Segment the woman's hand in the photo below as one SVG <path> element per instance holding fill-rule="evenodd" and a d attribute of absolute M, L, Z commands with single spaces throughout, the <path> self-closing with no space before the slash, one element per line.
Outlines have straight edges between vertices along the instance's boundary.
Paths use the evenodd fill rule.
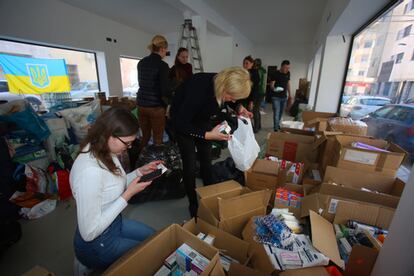
<path fill-rule="evenodd" d="M 244 106 L 240 105 L 238 112 L 238 115 L 240 115 L 247 118 L 251 118 L 249 119 L 253 118 L 253 114 L 247 110 Z"/>
<path fill-rule="evenodd" d="M 139 182 L 141 178 L 142 177 L 136 177 L 128 186 L 128 187 L 122 195 L 123 198 L 127 201 L 129 201 L 131 197 L 138 193 L 142 191 L 148 186 L 152 183 L 152 181 L 144 182 Z"/>
<path fill-rule="evenodd" d="M 151 162 L 137 169 L 141 174 L 141 175 L 145 175 L 152 172 L 158 168 L 156 167 L 160 164 L 163 164 L 164 162 L 160 160 L 156 160 L 156 161 Z"/>
<path fill-rule="evenodd" d="M 229 134 L 225 134 L 221 133 L 219 129 L 220 129 L 221 124 L 218 124 L 217 126 L 213 128 L 214 129 L 210 131 L 205 133 L 205 139 L 208 140 L 225 141 L 227 141 L 231 139 L 231 137 Z"/>

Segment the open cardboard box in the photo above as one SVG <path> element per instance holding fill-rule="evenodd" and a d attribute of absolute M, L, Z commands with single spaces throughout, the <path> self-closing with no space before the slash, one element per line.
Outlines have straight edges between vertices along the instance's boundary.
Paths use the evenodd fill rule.
<path fill-rule="evenodd" d="M 201 232 L 205 234 L 213 235 L 215 238 L 214 242 L 212 246 L 218 249 L 222 253 L 231 257 L 235 259 L 244 265 L 248 262 L 249 258 L 248 254 L 249 244 L 246 242 L 218 228 L 211 225 L 199 218 L 198 218 L 196 223 L 194 218 L 183 225 L 183 228 L 187 230 L 197 236 Z"/>
<path fill-rule="evenodd" d="M 369 275 L 375 262 L 376 257 L 378 253 L 377 249 L 368 248 L 364 246 L 355 246 L 353 247 L 346 269 L 344 262 L 340 257 L 339 250 L 337 243 L 333 225 L 328 221 L 313 211 L 310 211 L 310 220 L 313 246 L 326 256 L 335 264 L 346 271 L 344 275 Z M 328 275 L 323 267 L 318 267 L 290 270 L 285 271 L 281 273 L 275 269 L 268 256 L 262 244 L 256 242 L 254 238 L 255 230 L 253 219 L 251 219 L 243 231 L 243 239 L 250 243 L 251 261 L 253 268 L 265 273 L 269 274 L 273 273 L 283 275 L 308 275 L 312 276 L 321 275 Z M 338 205 L 338 210 L 342 217 L 335 218 L 336 223 L 341 223 L 350 219 L 357 220 L 364 223 L 370 223 L 370 220 L 365 220 L 359 214 L 354 212 L 356 210 L 351 202 Z M 357 271 L 361 272 L 361 274 L 353 274 Z M 349 207 L 352 211 L 349 212 Z M 380 225 L 372 224 L 376 226 Z"/>
<path fill-rule="evenodd" d="M 204 272 L 200 275 L 224 275 L 224 272 L 219 261 L 219 257 L 217 249 L 209 245 L 195 236 L 191 233 L 180 226 L 176 224 L 173 224 L 161 231 L 145 243 L 131 250 L 119 259 L 106 270 L 104 275 L 136 275 L 149 276 L 154 275 L 163 264 L 165 259 L 179 247 L 184 243 L 186 243 L 211 261 Z"/>
<path fill-rule="evenodd" d="M 313 187 L 311 186 L 306 186 L 290 183 L 286 183 L 282 188 L 286 189 L 286 190 L 299 193 L 304 195 L 306 190 L 310 189 Z M 277 202 L 276 197 L 275 199 L 274 208 L 285 208 L 289 209 L 289 212 L 293 213 L 296 218 L 299 219 L 301 218 L 301 207 L 297 208 L 292 206 L 288 206 Z"/>
<path fill-rule="evenodd" d="M 286 176 L 285 171 L 279 171 L 279 167 L 278 162 L 266 160 L 257 159 L 251 168 L 247 171 L 245 173 L 246 186 L 250 189 L 254 191 L 268 189 L 273 191 L 279 186 L 283 185 L 286 181 Z"/>
<path fill-rule="evenodd" d="M 304 122 L 304 126 L 307 127 L 312 127 L 312 123 L 313 123 L 319 119 L 323 122 L 325 118 L 327 120 L 328 118 L 335 117 L 336 115 L 336 113 L 319 112 L 311 111 L 303 111 L 302 114 L 302 121 Z M 322 124 L 320 125 L 319 125 L 317 130 L 326 130 L 327 125 Z"/>
<path fill-rule="evenodd" d="M 390 176 L 395 176 L 398 169 L 407 155 L 407 152 L 397 145 L 383 140 L 367 137 L 344 135 L 337 135 L 333 153 L 334 157 L 332 166 L 337 167 L 354 170 L 359 170 L 369 172 L 380 172 L 383 174 Z M 360 142 L 383 149 L 386 149 L 391 152 L 381 152 L 354 148 L 351 145 L 352 142 Z"/>
<path fill-rule="evenodd" d="M 36 265 L 28 271 L 22 274 L 22 276 L 55 276 L 55 274 L 49 271 L 45 268 L 38 265 Z"/>
<path fill-rule="evenodd" d="M 309 216 L 309 212 L 318 212 L 322 217 L 331 222 L 333 222 L 337 219 L 343 217 L 341 209 L 338 211 L 339 206 L 347 204 L 353 208 L 349 210 L 355 216 L 359 213 L 364 221 L 368 221 L 372 225 L 376 225 L 384 229 L 388 229 L 392 221 L 393 216 L 395 212 L 395 209 L 376 204 L 362 202 L 338 196 L 333 196 L 316 193 L 304 197 L 302 204 L 301 217 Z"/>
<path fill-rule="evenodd" d="M 401 179 L 389 176 L 384 175 L 380 173 L 367 173 L 362 171 L 352 170 L 328 166 L 325 173 L 323 181 L 325 183 L 335 183 L 342 186 L 351 187 L 358 189 L 364 188 L 381 193 L 388 194 L 397 197 L 401 197 L 403 191 L 405 187 L 405 183 Z"/>
<path fill-rule="evenodd" d="M 243 187 L 233 180 L 217 184 L 198 188 L 196 190 L 200 198 L 199 202 L 198 217 L 215 226 L 238 237 L 241 237 L 241 233 L 245 224 L 248 222 L 249 218 L 253 216 L 266 214 L 267 206 L 271 197 L 272 191 L 267 190 L 255 191 L 253 192 L 249 189 Z"/>
<path fill-rule="evenodd" d="M 268 134 L 267 141 L 267 149 L 266 154 L 268 155 L 275 156 L 282 159 L 295 162 L 303 162 L 307 160 L 314 162 L 316 161 L 318 154 L 318 147 L 316 143 L 317 139 L 313 136 L 287 133 L 279 132 L 274 132 Z"/>

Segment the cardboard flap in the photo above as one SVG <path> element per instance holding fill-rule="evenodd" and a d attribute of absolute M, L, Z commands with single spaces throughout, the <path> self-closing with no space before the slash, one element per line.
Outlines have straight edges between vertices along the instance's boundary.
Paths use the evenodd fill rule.
<path fill-rule="evenodd" d="M 308 268 L 300 269 L 287 270 L 279 274 L 281 276 L 328 276 L 330 275 L 324 267 L 312 267 Z"/>
<path fill-rule="evenodd" d="M 368 173 L 363 171 L 353 170 L 335 167 L 328 166 L 325 172 L 323 182 L 328 183 L 334 183 L 349 187 L 360 188 L 366 188 L 371 190 L 395 195 L 400 197 L 404 184 L 398 183 L 398 187 L 394 194 L 393 192 L 396 182 L 395 178 L 391 176 L 387 176 L 379 173 Z"/>
<path fill-rule="evenodd" d="M 371 204 L 359 203 L 355 202 L 343 201 L 339 201 L 336 210 L 336 214 L 334 220 L 334 224 L 346 224 L 348 220 L 354 220 L 363 223 L 383 228 L 388 229 L 392 221 L 395 210 L 393 209 Z"/>
<path fill-rule="evenodd" d="M 316 212 L 319 212 L 320 206 L 320 200 L 319 198 L 321 195 L 317 193 L 313 193 L 315 194 L 308 195 L 303 198 L 301 204 L 301 217 L 305 217 L 309 216 L 309 211 L 312 210 Z"/>
<path fill-rule="evenodd" d="M 268 274 L 254 270 L 253 269 L 240 264 L 235 263 L 231 263 L 228 275 L 231 276 L 264 276 L 268 275 Z"/>
<path fill-rule="evenodd" d="M 268 205 L 272 192 L 268 190 L 263 190 L 249 193 L 236 197 L 226 199 L 218 198 L 219 219 L 223 220 L 231 218 L 247 212 L 253 209 L 256 209 L 261 207 L 265 207 Z"/>
<path fill-rule="evenodd" d="M 251 169 L 253 171 L 251 172 L 273 175 L 277 176 L 278 175 L 279 167 L 278 162 L 267 160 L 257 159 L 254 163 Z"/>
<path fill-rule="evenodd" d="M 266 215 L 266 212 L 267 208 L 265 207 L 258 207 L 260 208 L 253 209 L 249 211 L 239 215 L 219 222 L 219 228 L 239 238 L 243 237 L 242 236 L 242 232 L 245 227 L 245 226 L 252 217 L 257 216 L 262 216 Z"/>
<path fill-rule="evenodd" d="M 345 267 L 344 262 L 340 257 L 333 225 L 315 212 L 310 210 L 311 231 L 312 235 L 312 245 L 342 269 Z"/>
<path fill-rule="evenodd" d="M 353 275 L 362 276 L 370 276 L 378 255 L 378 251 L 372 248 L 360 245 L 356 245 L 352 247 L 352 251 L 347 264 L 346 269 L 343 275 L 346 276 L 355 276 Z"/>
<path fill-rule="evenodd" d="M 235 191 L 242 190 L 242 186 L 237 182 L 233 180 L 229 180 L 231 181 L 227 181 L 212 185 L 196 188 L 196 191 L 200 198 L 216 197 L 224 193 Z"/>
<path fill-rule="evenodd" d="M 194 218 L 187 222 L 182 227 L 195 235 L 197 235 L 201 232 L 205 234 L 209 234 L 215 236 L 213 247 L 217 248 L 221 252 L 234 258 L 243 264 L 248 260 L 248 253 L 249 245 L 247 242 L 240 239 L 216 227 L 209 224 L 202 219 L 198 218 L 196 223 Z"/>

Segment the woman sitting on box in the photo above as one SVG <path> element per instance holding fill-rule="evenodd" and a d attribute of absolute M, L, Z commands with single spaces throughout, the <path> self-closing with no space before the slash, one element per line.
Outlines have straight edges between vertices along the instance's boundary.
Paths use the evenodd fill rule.
<path fill-rule="evenodd" d="M 183 179 L 186 191 L 189 201 L 189 209 L 191 217 L 197 216 L 198 204 L 195 189 L 195 182 L 196 160 L 198 156 L 200 163 L 200 170 L 204 185 L 211 184 L 211 140 L 222 141 L 230 140 L 231 135 L 221 132 L 222 125 L 218 125 L 213 128 L 211 124 L 211 118 L 215 115 L 220 115 L 219 113 L 228 106 L 238 113 L 250 117 L 253 115 L 240 104 L 236 104 L 236 100 L 243 99 L 249 96 L 251 85 L 250 76 L 247 70 L 240 67 L 232 67 L 224 70 L 219 73 L 199 73 L 194 75 L 189 79 L 177 90 L 172 102 L 171 109 L 171 116 L 176 132 L 176 138 L 183 163 Z"/>
<path fill-rule="evenodd" d="M 130 147 L 135 140 L 138 129 L 138 123 L 134 116 L 127 110 L 119 107 L 113 107 L 103 113 L 90 128 L 86 137 L 80 146 L 81 150 L 73 165 L 70 175 L 70 183 L 77 207 L 77 216 L 78 226 L 75 233 L 74 242 L 75 255 L 81 263 L 91 269 L 98 270 L 104 270 L 128 250 L 134 247 L 152 235 L 155 231 L 150 227 L 137 221 L 122 218 L 121 213 L 127 205 L 128 200 L 134 195 L 145 189 L 151 182 L 140 182 L 140 177 L 155 170 L 161 161 L 154 161 L 126 175 L 117 157 L 117 156 Z"/>

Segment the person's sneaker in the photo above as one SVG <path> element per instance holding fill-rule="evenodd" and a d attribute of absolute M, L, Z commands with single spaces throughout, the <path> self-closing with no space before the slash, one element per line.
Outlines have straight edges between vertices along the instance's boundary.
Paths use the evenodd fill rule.
<path fill-rule="evenodd" d="M 267 113 L 263 110 L 261 110 L 259 111 L 261 115 L 266 115 Z"/>

